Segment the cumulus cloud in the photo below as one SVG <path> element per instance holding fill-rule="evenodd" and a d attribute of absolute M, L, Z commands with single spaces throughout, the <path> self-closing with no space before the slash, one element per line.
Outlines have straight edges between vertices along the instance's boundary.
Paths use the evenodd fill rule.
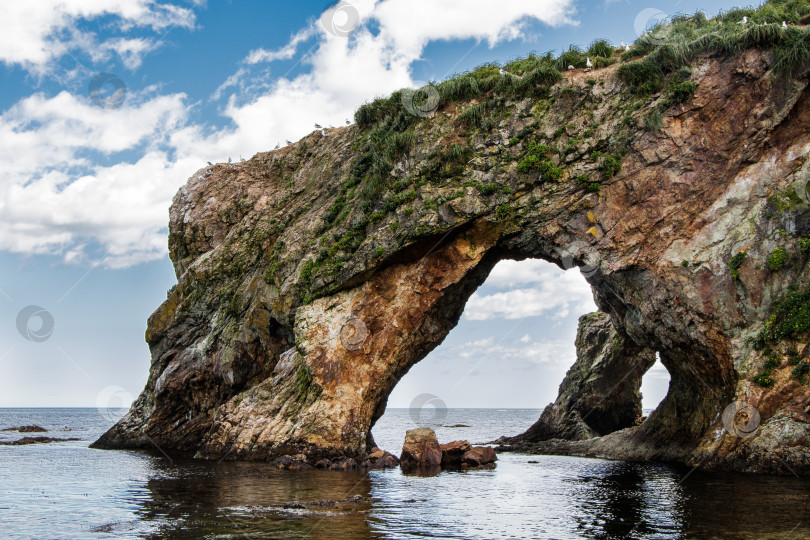
<path fill-rule="evenodd" d="M 529 20 L 555 25 L 571 23 L 573 0 L 504 0 L 494 10 L 491 2 L 453 0 L 442 4 L 423 0 L 354 1 L 361 22 L 348 39 L 330 34 L 313 18 L 279 50 L 253 49 L 211 95 L 226 102 L 220 110 L 226 127 L 215 128 L 189 117 L 196 105 L 184 94 L 159 95 L 159 88 L 131 89 L 121 109 L 107 110 L 93 106 L 85 96 L 64 91 L 52 96 L 36 94 L 23 98 L 0 115 L 0 151 L 6 174 L 0 188 L 0 249 L 24 253 L 61 253 L 67 261 L 84 260 L 89 245 L 101 250 L 105 264 L 118 267 L 165 256 L 167 209 L 177 188 L 206 161 L 220 161 L 265 150 L 286 139 L 298 139 L 311 131 L 313 123 L 343 125 L 360 103 L 400 88 L 416 86 L 410 71 L 431 41 L 472 38 L 493 44 L 518 37 Z M 0 5 L 0 19 L 6 27 L 0 34 L 0 63 L 20 66 L 41 76 L 53 62 L 75 49 L 99 62 L 115 54 L 130 70 L 140 67 L 144 55 L 163 44 L 160 36 L 128 35 L 134 30 L 164 31 L 173 26 L 191 29 L 196 25 L 193 9 L 150 0 L 45 0 L 34 2 L 6 2 Z M 120 34 L 103 39 L 79 28 L 79 23 L 102 17 L 114 17 Z M 294 77 L 269 78 L 268 63 L 297 57 L 302 68 Z M 515 299 L 478 297 L 472 302 L 471 319 L 482 300 L 500 305 L 499 316 L 515 316 L 504 304 Z M 551 300 L 547 294 L 529 294 L 524 300 L 535 307 Z"/>
<path fill-rule="evenodd" d="M 158 3 L 152 0 L 38 0 L 33 1 L 9 1 L 0 3 L 0 19 L 2 27 L 0 34 L 0 61 L 8 65 L 18 65 L 35 72 L 42 72 L 50 62 L 76 48 L 91 52 L 88 47 L 96 43 L 91 34 L 77 30 L 76 23 L 81 20 L 90 20 L 105 16 L 117 17 L 120 30 L 127 31 L 135 27 L 147 27 L 159 32 L 170 26 L 192 28 L 196 20 L 192 10 L 174 5 Z M 120 51 L 131 56 L 139 48 L 143 51 L 143 45 L 118 43 Z"/>
<path fill-rule="evenodd" d="M 564 272 L 554 265 L 541 260 L 502 261 L 494 268 L 482 289 L 473 294 L 467 302 L 464 313 L 466 319 L 480 321 L 494 319 L 516 319 L 544 315 L 559 319 L 567 317 L 571 312 L 584 313 L 596 310 L 591 288 L 579 271 L 573 270 Z M 501 292 L 481 293 L 483 289 L 498 288 L 507 288 L 519 286 L 519 288 Z"/>

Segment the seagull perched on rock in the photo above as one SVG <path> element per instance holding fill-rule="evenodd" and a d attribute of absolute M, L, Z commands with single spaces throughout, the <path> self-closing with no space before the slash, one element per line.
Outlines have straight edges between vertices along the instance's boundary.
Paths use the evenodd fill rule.
<path fill-rule="evenodd" d="M 288 140 L 286 140 L 287 145 L 293 144 L 292 143 L 292 142 Z"/>
<path fill-rule="evenodd" d="M 213 163 L 212 164 L 209 160 L 208 163 L 207 161 L 208 165 L 213 167 L 214 166 Z"/>
<path fill-rule="evenodd" d="M 240 160 L 241 162 L 245 162 L 246 161 L 240 154 Z"/>
<path fill-rule="evenodd" d="M 593 65 L 589 57 L 587 58 L 586 59 L 586 67 L 588 68 L 592 68 L 593 66 Z"/>
<path fill-rule="evenodd" d="M 322 129 L 322 126 L 317 123 L 314 124 L 314 125 L 316 129 Z"/>
<path fill-rule="evenodd" d="M 575 69 L 576 68 L 572 65 L 568 65 L 568 70 L 570 71 Z"/>
<path fill-rule="evenodd" d="M 325 129 L 324 128 L 321 132 L 322 136 L 327 136 L 328 134 L 327 130 Z"/>
<path fill-rule="evenodd" d="M 229 164 L 232 163 L 232 160 L 230 156 L 228 159 L 228 162 Z"/>
<path fill-rule="evenodd" d="M 630 51 L 630 47 L 631 46 L 627 45 L 625 47 L 625 52 L 629 52 Z"/>
<path fill-rule="evenodd" d="M 349 119 L 346 119 L 345 122 L 346 125 L 350 125 L 351 123 Z"/>
<path fill-rule="evenodd" d="M 502 75 L 506 74 L 506 72 L 503 68 L 499 68 L 499 74 Z"/>
<path fill-rule="evenodd" d="M 748 17 L 746 16 L 745 15 L 741 21 L 739 21 L 739 24 L 743 24 L 744 25 L 748 23 Z"/>
<path fill-rule="evenodd" d="M 277 144 L 274 149 L 277 150 L 280 148 L 280 143 L 277 143 Z"/>
<path fill-rule="evenodd" d="M 625 48 L 626 46 L 625 42 L 622 40 L 621 39 L 620 46 L 621 48 Z"/>
<path fill-rule="evenodd" d="M 783 21 L 782 24 L 782 28 L 784 29 L 788 29 L 788 25 L 786 21 Z"/>

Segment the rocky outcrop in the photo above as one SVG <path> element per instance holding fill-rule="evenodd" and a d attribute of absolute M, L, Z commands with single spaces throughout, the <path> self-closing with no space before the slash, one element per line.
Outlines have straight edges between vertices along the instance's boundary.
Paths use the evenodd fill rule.
<path fill-rule="evenodd" d="M 179 282 L 149 320 L 146 336 L 152 356 L 148 383 L 130 411 L 93 446 L 104 448 L 153 448 L 211 459 L 269 460 L 303 453 L 309 462 L 344 456 L 360 461 L 374 445 L 370 432 L 397 381 L 441 342 L 458 321 L 466 301 L 500 259 L 542 258 L 567 269 L 579 265 L 593 289 L 597 304 L 614 326 L 592 327 L 594 339 L 621 344 L 628 352 L 614 355 L 595 344 L 593 355 L 640 373 L 652 356 L 634 350 L 656 351 L 671 375 L 670 393 L 642 425 L 620 429 L 636 417 L 634 374 L 616 394 L 597 372 L 617 381 L 614 370 L 571 373 L 571 389 L 537 428 L 578 438 L 548 451 L 629 459 L 663 459 L 714 468 L 810 474 L 808 389 L 788 360 L 794 347 L 805 364 L 807 336 L 801 331 L 769 337 L 758 350 L 748 344 L 795 286 L 800 292 L 810 284 L 805 243 L 810 227 L 806 180 L 810 177 L 810 95 L 805 67 L 787 76 L 773 73 L 774 54 L 752 49 L 735 56 L 705 54 L 694 58 L 685 86 L 664 85 L 645 94 L 617 76 L 618 67 L 564 73 L 559 81 L 540 69 L 527 73 L 517 63 L 504 75 L 486 68 L 444 87 L 435 114 L 410 117 L 406 93 L 362 110 L 360 124 L 313 134 L 281 150 L 258 154 L 245 163 L 216 165 L 196 172 L 176 196 L 170 211 L 170 253 Z M 738 400 L 757 408 L 762 419 L 755 436 L 742 438 L 724 428 L 722 412 Z M 602 406 L 572 389 L 590 389 L 613 404 Z"/>
<path fill-rule="evenodd" d="M 440 449 L 442 454 L 441 463 L 442 467 L 460 467 L 462 462 L 462 458 L 466 452 L 470 451 L 472 447 L 468 441 L 454 441 L 449 443 L 441 444 Z"/>
<path fill-rule="evenodd" d="M 522 435 L 500 441 L 515 445 L 553 439 L 581 440 L 600 436 L 639 424 L 642 416 L 640 388 L 643 374 L 655 363 L 655 352 L 638 345 L 615 327 L 609 315 L 599 312 L 580 317 L 576 341 L 577 360 L 567 373 L 560 387 L 556 401 L 545 408 L 539 420 Z"/>
<path fill-rule="evenodd" d="M 400 464 L 403 469 L 422 467 L 426 468 L 437 467 L 441 466 L 443 461 L 443 453 L 434 431 L 428 428 L 418 428 L 406 431 L 406 435 L 400 458 Z"/>

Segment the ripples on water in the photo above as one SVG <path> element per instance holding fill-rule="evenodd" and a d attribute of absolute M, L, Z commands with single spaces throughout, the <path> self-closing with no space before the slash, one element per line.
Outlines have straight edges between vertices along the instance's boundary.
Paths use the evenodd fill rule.
<path fill-rule="evenodd" d="M 398 470 L 346 473 L 314 470 L 301 472 L 280 471 L 260 463 L 182 461 L 136 452 L 92 450 L 86 447 L 112 423 L 93 409 L 0 409 L 0 428 L 36 424 L 55 431 L 46 435 L 59 438 L 78 437 L 81 441 L 29 446 L 0 446 L 0 535 L 4 538 L 464 538 L 649 538 L 810 538 L 810 481 L 789 477 L 702 473 L 661 465 L 549 456 L 500 454 L 497 470 L 443 473 L 436 477 L 405 476 Z M 523 431 L 539 417 L 539 410 L 487 410 L 449 409 L 445 424 L 468 424 L 467 428 L 437 428 L 440 443 L 463 438 L 475 443 Z M 406 430 L 414 426 L 407 410 L 388 410 L 373 431 L 377 444 L 398 455 Z M 324 500 L 338 501 L 332 505 L 289 505 Z M 14 440 L 22 435 L 0 431 L 0 440 Z"/>

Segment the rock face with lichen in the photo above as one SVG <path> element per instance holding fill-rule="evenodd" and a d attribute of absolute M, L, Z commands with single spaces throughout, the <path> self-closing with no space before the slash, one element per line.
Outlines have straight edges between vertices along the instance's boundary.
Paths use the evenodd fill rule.
<path fill-rule="evenodd" d="M 517 69 L 504 75 L 474 72 L 453 100 L 441 98 L 434 114 L 407 119 L 406 94 L 388 102 L 393 112 L 353 126 L 314 133 L 280 150 L 258 154 L 245 163 L 216 165 L 197 171 L 177 194 L 171 207 L 169 249 L 179 282 L 149 320 L 146 336 L 152 355 L 149 381 L 130 411 L 94 445 L 103 448 L 153 448 L 213 459 L 268 460 L 301 453 L 310 461 L 339 456 L 362 458 L 374 445 L 370 432 L 397 381 L 441 342 L 458 321 L 466 301 L 500 259 L 541 258 L 565 268 L 582 267 L 601 311 L 597 323 L 582 323 L 580 353 L 612 364 L 611 368 L 592 365 L 569 377 L 557 404 L 580 415 L 557 433 L 575 440 L 536 446 L 534 450 L 629 459 L 664 459 L 719 469 L 810 474 L 810 388 L 793 374 L 784 352 L 795 347 L 803 363 L 808 355 L 804 332 L 769 341 L 759 351 L 748 345 L 792 286 L 807 287 L 810 280 L 802 238 L 810 235 L 810 208 L 804 187 L 810 175 L 810 95 L 806 68 L 787 76 L 773 73 L 774 54 L 752 49 L 735 56 L 701 55 L 692 62 L 690 94 L 674 96 L 666 86 L 648 94 L 637 93 L 617 73 L 618 67 L 564 73 L 559 80 L 534 79 Z M 640 373 L 649 367 L 655 351 L 672 376 L 669 393 L 656 411 L 637 427 L 636 380 L 614 393 L 606 383 L 619 380 L 614 369 Z M 761 424 L 753 437 L 739 438 L 725 430 L 720 413 L 736 399 L 752 404 L 761 414 Z M 778 246 L 787 250 L 787 263 L 773 271 L 766 260 Z M 744 249 L 745 255 L 731 273 L 728 262 Z M 660 126 L 646 119 L 661 113 Z M 522 92 L 501 90 L 501 82 Z"/>

